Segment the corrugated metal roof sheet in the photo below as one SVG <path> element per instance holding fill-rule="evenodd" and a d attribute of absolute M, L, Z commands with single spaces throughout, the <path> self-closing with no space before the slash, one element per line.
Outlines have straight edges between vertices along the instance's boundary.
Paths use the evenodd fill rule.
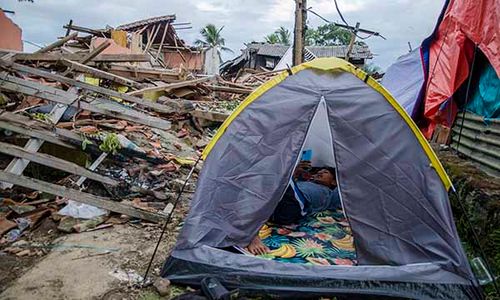
<path fill-rule="evenodd" d="M 252 43 L 247 45 L 247 49 L 257 50 L 257 54 L 259 55 L 277 57 L 282 57 L 290 46 L 289 46 L 278 44 L 255 43 Z"/>
<path fill-rule="evenodd" d="M 115 29 L 128 31 L 148 25 L 161 22 L 171 22 L 175 21 L 177 15 L 173 14 L 171 15 L 167 15 L 156 17 L 146 19 L 137 21 L 131 23 L 120 25 Z"/>
<path fill-rule="evenodd" d="M 344 45 L 339 45 L 337 46 L 306 46 L 306 49 L 317 57 L 333 57 L 344 58 L 346 54 L 348 46 Z M 373 56 L 368 47 L 369 46 L 354 45 L 353 49 L 350 55 L 351 58 L 358 59 L 369 59 L 373 58 Z"/>
<path fill-rule="evenodd" d="M 247 44 L 247 50 L 256 50 L 258 55 L 277 57 L 283 57 L 286 52 L 290 46 L 278 44 L 255 43 Z M 316 57 L 335 57 L 344 58 L 347 50 L 348 46 L 344 45 L 340 45 L 336 46 L 306 46 L 306 54 L 308 52 Z M 369 59 L 374 58 L 368 46 L 354 45 L 351 55 L 351 58 L 358 59 Z"/>
<path fill-rule="evenodd" d="M 496 119 L 489 119 L 487 123 L 484 117 L 467 112 L 464 119 L 462 121 L 462 113 L 457 114 L 455 124 L 452 129 L 452 136 L 451 147 L 467 157 L 471 160 L 478 164 L 481 169 L 490 175 L 500 177 L 500 120 Z M 460 131 L 463 121 L 463 126 L 461 136 Z M 457 143 L 460 139 L 460 144 Z"/>

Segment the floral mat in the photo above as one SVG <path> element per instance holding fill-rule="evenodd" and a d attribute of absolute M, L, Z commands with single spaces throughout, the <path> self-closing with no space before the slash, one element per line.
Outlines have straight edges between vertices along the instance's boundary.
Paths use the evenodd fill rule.
<path fill-rule="evenodd" d="M 269 223 L 265 224 L 259 231 L 259 236 L 265 245 L 271 249 L 270 253 L 258 256 L 267 259 L 291 263 L 299 263 L 321 265 L 356 265 L 356 254 L 349 225 L 342 212 L 324 211 L 313 215 L 305 217 L 300 224 L 289 226 L 277 225 Z"/>

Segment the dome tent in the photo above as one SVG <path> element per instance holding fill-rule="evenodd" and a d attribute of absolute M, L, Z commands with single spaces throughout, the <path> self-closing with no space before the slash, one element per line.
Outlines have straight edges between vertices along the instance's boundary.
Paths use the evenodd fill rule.
<path fill-rule="evenodd" d="M 343 60 L 332 58 L 320 58 L 297 66 L 265 83 L 248 97 L 223 124 L 203 154 L 205 161 L 192 202 L 191 208 L 174 249 L 164 266 L 161 274 L 173 282 L 196 285 L 205 277 L 216 277 L 229 288 L 238 288 L 242 291 L 257 291 L 274 294 L 298 293 L 323 295 L 354 294 L 417 298 L 466 299 L 481 297 L 478 284 L 471 271 L 454 225 L 447 192 L 452 185 L 440 162 L 412 120 L 386 90 L 364 72 Z M 313 148 L 313 163 L 335 165 L 342 205 L 353 233 L 358 266 L 324 266 L 284 263 L 228 252 L 224 248 L 234 246 L 245 247 L 271 215 L 285 190 L 304 147 Z"/>

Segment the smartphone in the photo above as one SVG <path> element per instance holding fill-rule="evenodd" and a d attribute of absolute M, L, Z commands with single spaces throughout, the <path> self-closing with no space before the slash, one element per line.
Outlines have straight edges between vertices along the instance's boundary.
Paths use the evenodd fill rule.
<path fill-rule="evenodd" d="M 302 155 L 301 160 L 304 161 L 311 161 L 312 157 L 312 151 L 313 150 L 310 149 L 302 151 Z"/>

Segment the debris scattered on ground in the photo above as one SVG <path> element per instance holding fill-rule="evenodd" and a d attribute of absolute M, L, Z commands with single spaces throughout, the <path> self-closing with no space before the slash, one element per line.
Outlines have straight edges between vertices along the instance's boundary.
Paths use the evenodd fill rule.
<path fill-rule="evenodd" d="M 162 297 L 170 295 L 170 281 L 167 279 L 163 278 L 159 277 L 161 278 L 157 278 L 154 283 L 154 286 L 160 296 L 162 296 Z"/>
<path fill-rule="evenodd" d="M 53 240 L 63 235 L 91 232 L 100 233 L 116 230 L 116 226 L 124 224 L 145 230 L 144 237 L 153 242 L 156 238 L 148 226 L 158 228 L 172 210 L 172 203 L 190 170 L 220 124 L 257 85 L 252 79 L 237 83 L 232 79 L 203 74 L 203 68 L 168 60 L 172 56 L 188 56 L 203 52 L 187 45 L 177 36 L 173 27 L 169 25 L 176 17 L 166 16 L 102 30 L 82 27 L 69 22 L 65 36 L 34 53 L 0 51 L 0 90 L 3 101 L 0 105 L 0 220 L 0 254 L 16 264 L 33 257 L 44 255 L 51 251 L 82 249 L 91 249 L 92 245 L 66 244 L 52 244 Z M 140 279 L 124 269 L 118 269 L 115 275 L 136 283 Z M 73 259 L 84 260 L 95 255 L 108 255 L 117 249 L 92 249 L 98 252 Z M 0 273 L 12 269 L 12 264 L 0 264 Z M 188 195 L 194 191 L 195 185 L 189 182 L 185 190 Z M 173 216 L 173 223 L 178 224 L 184 216 Z M 0 281 L 3 285 L 13 277 L 0 277 Z M 201 167 L 201 162 L 195 170 L 194 183 Z M 161 38 L 164 29 L 167 33 L 165 39 Z M 178 231 L 177 225 L 171 229 Z"/>

